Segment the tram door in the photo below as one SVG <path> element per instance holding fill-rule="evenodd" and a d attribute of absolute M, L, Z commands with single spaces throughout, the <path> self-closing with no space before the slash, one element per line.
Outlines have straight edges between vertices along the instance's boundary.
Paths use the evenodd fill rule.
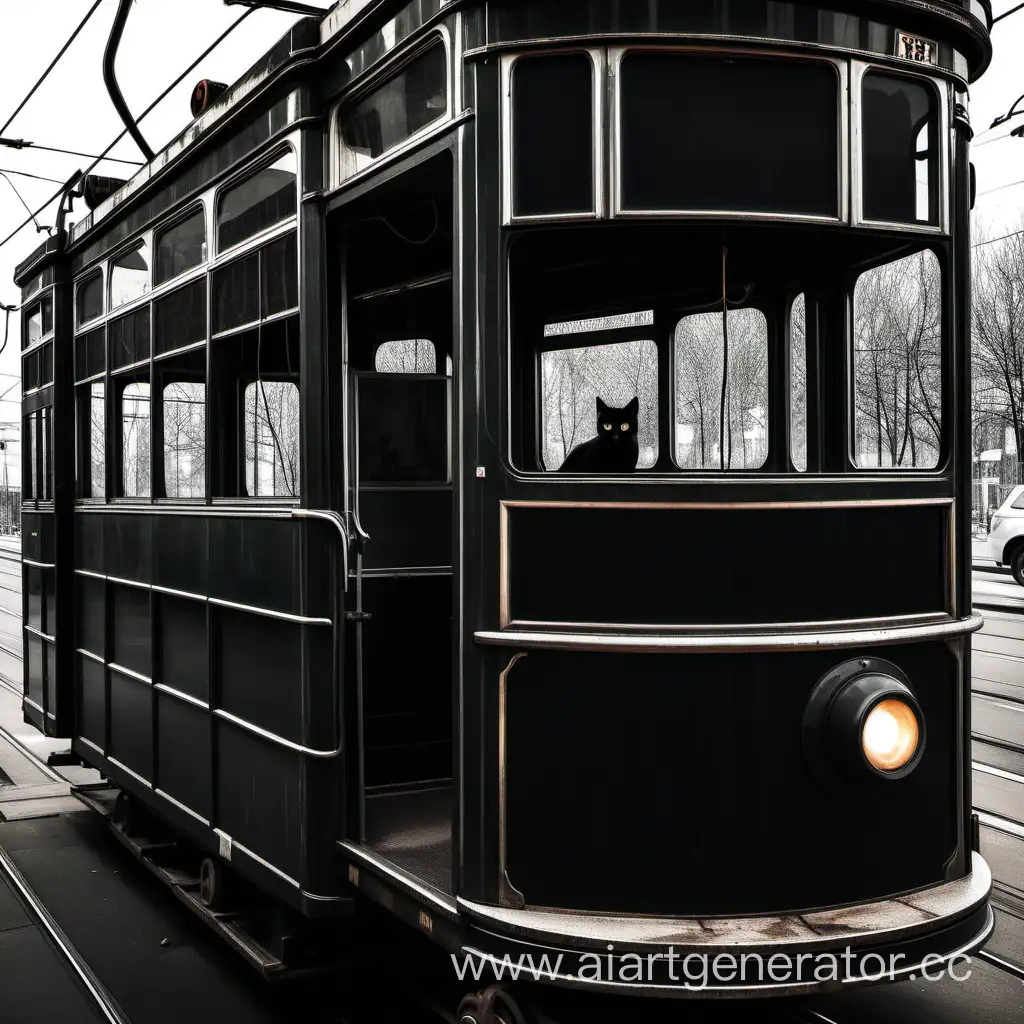
<path fill-rule="evenodd" d="M 350 376 L 350 497 L 363 537 L 355 562 L 360 606 L 356 651 L 360 713 L 361 839 L 377 852 L 421 876 L 430 874 L 423 857 L 441 871 L 435 882 L 443 888 L 448 871 L 445 837 L 450 834 L 452 759 L 453 539 L 452 432 L 452 262 L 450 165 L 445 161 L 415 172 L 383 195 L 370 194 L 372 215 L 363 210 L 346 236 L 346 303 Z M 410 830 L 427 825 L 424 844 L 406 841 Z"/>

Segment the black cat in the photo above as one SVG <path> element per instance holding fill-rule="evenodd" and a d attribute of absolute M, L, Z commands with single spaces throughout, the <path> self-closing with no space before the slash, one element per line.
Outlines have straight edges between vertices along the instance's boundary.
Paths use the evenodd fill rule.
<path fill-rule="evenodd" d="M 635 472 L 639 458 L 638 425 L 639 399 L 635 398 L 622 409 L 609 408 L 599 396 L 596 401 L 597 415 L 597 437 L 574 447 L 559 469 L 560 472 L 599 474 L 628 473 Z"/>

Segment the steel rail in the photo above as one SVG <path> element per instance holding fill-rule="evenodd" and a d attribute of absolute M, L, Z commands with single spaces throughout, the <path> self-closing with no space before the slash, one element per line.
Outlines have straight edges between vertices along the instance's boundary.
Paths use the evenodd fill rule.
<path fill-rule="evenodd" d="M 113 997 L 70 941 L 41 901 L 30 887 L 6 851 L 0 848 L 0 871 L 74 976 L 80 989 L 86 994 L 102 1019 L 111 1024 L 132 1024 Z"/>

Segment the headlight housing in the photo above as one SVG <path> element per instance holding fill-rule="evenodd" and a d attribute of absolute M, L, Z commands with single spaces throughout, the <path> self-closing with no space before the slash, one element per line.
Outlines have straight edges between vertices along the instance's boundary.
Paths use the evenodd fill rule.
<path fill-rule="evenodd" d="M 923 713 L 906 675 L 892 663 L 874 657 L 847 661 L 833 669 L 820 680 L 813 691 L 804 716 L 804 746 L 809 759 L 819 774 L 845 776 L 848 780 L 897 779 L 910 775 L 920 761 L 925 747 L 925 723 Z"/>

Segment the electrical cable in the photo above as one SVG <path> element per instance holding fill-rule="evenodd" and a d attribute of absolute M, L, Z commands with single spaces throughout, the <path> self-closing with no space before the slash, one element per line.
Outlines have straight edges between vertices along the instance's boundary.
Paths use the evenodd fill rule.
<path fill-rule="evenodd" d="M 15 110 L 0 129 L 0 137 L 7 129 L 49 75 L 90 19 L 103 0 L 95 0 L 92 6 L 45 70 L 23 99 Z"/>
<path fill-rule="evenodd" d="M 147 115 L 175 88 L 229 35 L 247 18 L 254 12 L 255 8 L 248 8 L 161 93 L 137 118 L 135 122 L 139 122 Z M 123 129 L 98 158 L 82 173 L 82 178 L 92 170 L 118 142 L 128 134 L 127 129 Z M 64 185 L 35 211 L 36 215 L 44 211 L 49 205 L 60 197 L 65 190 Z M 30 218 L 24 221 L 0 242 L 0 247 L 6 244 L 30 222 Z"/>

